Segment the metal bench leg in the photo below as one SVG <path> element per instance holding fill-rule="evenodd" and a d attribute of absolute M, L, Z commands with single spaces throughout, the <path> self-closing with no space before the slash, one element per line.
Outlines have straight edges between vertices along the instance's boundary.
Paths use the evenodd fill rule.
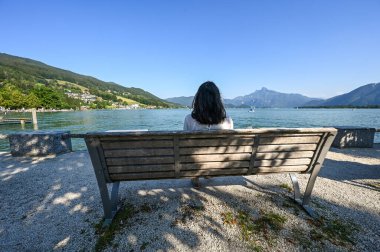
<path fill-rule="evenodd" d="M 99 187 L 102 201 L 104 213 L 104 216 L 105 220 L 103 226 L 108 225 L 111 223 L 113 215 L 112 214 L 112 205 L 108 190 L 106 182 L 105 184 L 104 182 L 101 186 L 99 182 Z"/>
<path fill-rule="evenodd" d="M 120 182 L 114 182 L 112 187 L 111 198 L 112 213 L 113 217 L 115 215 L 117 211 L 118 195 Z"/>
<path fill-rule="evenodd" d="M 312 192 L 317 177 L 322 164 L 318 163 L 317 164 L 313 170 L 309 178 L 303 198 L 302 204 L 305 209 L 309 214 L 310 216 L 315 217 L 315 215 L 313 211 L 310 207 L 309 205 Z"/>
<path fill-rule="evenodd" d="M 99 190 L 101 191 L 102 200 L 103 204 L 105 221 L 104 220 L 103 226 L 108 226 L 111 224 L 112 220 L 115 215 L 117 211 L 118 196 L 119 186 L 120 182 L 114 182 L 116 183 L 112 183 L 111 199 L 107 188 Z"/>
<path fill-rule="evenodd" d="M 294 195 L 294 201 L 302 207 L 309 215 L 309 216 L 314 217 L 315 215 L 313 209 L 308 205 L 310 201 L 311 193 L 313 188 L 314 182 L 311 186 L 310 181 L 310 179 L 303 197 L 303 200 L 301 200 L 301 196 L 300 191 L 298 180 L 295 174 L 289 174 L 291 180 L 293 185 Z"/>
<path fill-rule="evenodd" d="M 191 182 L 193 187 L 197 189 L 201 188 L 200 187 L 200 184 L 199 177 L 193 177 L 195 178 L 191 178 Z"/>
<path fill-rule="evenodd" d="M 298 180 L 295 174 L 293 174 L 289 173 L 289 175 L 293 185 L 294 196 L 294 200 L 299 203 L 301 204 L 301 200 L 300 191 Z"/>
<path fill-rule="evenodd" d="M 103 166 L 103 162 L 101 158 L 103 151 L 100 144 L 100 140 L 96 138 L 90 138 L 86 140 L 86 144 L 88 148 L 95 174 L 97 180 L 102 202 L 103 206 L 104 214 L 105 222 L 104 220 L 103 226 L 109 225 L 112 221 L 117 209 L 117 199 L 118 194 L 119 182 L 113 183 L 113 187 L 111 193 L 111 199 L 110 196 L 109 191 L 107 186 L 107 182 L 109 182 L 109 178 L 107 181 L 106 179 Z"/>

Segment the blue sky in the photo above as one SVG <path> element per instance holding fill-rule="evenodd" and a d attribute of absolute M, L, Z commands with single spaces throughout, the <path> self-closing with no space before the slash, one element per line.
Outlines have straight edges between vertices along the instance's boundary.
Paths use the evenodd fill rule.
<path fill-rule="evenodd" d="M 270 89 L 287 93 L 300 93 L 308 96 L 326 98 L 347 92 L 362 85 L 380 81 L 380 0 L 280 1 L 236 1 L 208 0 L 170 1 L 161 0 L 143 1 L 37 1 L 0 0 L 0 52 L 35 59 L 50 65 L 124 85 L 142 88 L 162 98 L 193 95 L 201 83 L 212 79 L 220 88 L 224 97 L 229 98 L 248 94 L 264 86 Z"/>

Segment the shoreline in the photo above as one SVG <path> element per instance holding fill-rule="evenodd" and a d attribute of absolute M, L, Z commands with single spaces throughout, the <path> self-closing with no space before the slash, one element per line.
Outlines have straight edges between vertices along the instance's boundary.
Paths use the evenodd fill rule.
<path fill-rule="evenodd" d="M 36 110 L 37 113 L 42 113 L 47 112 L 51 113 L 58 112 L 68 112 L 89 111 L 101 111 L 124 110 L 173 110 L 177 109 L 181 110 L 186 109 L 190 109 L 185 107 L 175 108 L 156 108 L 140 107 L 138 108 L 118 108 L 96 109 L 45 109 L 41 110 L 41 109 Z M 345 108 L 333 107 L 304 107 L 292 108 L 294 107 L 286 108 L 268 108 L 264 107 L 262 108 L 258 107 L 256 109 L 263 110 L 267 110 L 290 109 L 295 109 L 293 110 L 302 109 L 309 109 L 334 110 L 332 109 L 341 110 L 351 110 L 355 109 L 366 110 L 366 109 L 371 110 L 380 110 L 380 107 L 371 108 L 361 107 L 349 107 Z M 5 109 L 7 110 L 0 110 L 0 114 L 3 113 L 31 113 L 33 109 L 15 110 Z M 232 109 L 245 110 L 250 107 L 244 108 L 228 107 L 225 109 Z"/>

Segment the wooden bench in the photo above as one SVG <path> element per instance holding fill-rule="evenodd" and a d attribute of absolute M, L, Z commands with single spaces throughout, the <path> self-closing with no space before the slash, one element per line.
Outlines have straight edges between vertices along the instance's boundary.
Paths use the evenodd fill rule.
<path fill-rule="evenodd" d="M 152 131 L 130 132 L 97 132 L 87 133 L 84 137 L 88 148 L 100 191 L 105 215 L 105 224 L 109 224 L 117 211 L 118 191 L 120 181 L 163 179 L 196 178 L 202 176 L 237 176 L 258 174 L 289 173 L 294 189 L 294 200 L 298 203 L 311 215 L 312 211 L 308 206 L 315 181 L 327 153 L 336 134 L 337 130 L 333 128 L 264 128 L 260 129 L 203 131 Z M 296 173 L 306 173 L 310 176 L 302 201 Z M 111 196 L 107 187 L 107 183 L 112 183 Z"/>

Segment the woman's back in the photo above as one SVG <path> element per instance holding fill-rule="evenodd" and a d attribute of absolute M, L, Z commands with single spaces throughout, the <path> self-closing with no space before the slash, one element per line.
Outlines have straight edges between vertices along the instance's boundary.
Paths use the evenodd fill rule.
<path fill-rule="evenodd" d="M 233 122 L 231 117 L 227 116 L 221 123 L 217 124 L 202 124 L 193 118 L 191 114 L 190 114 L 185 117 L 184 125 L 183 129 L 189 131 L 204 130 L 208 130 L 227 129 L 233 129 Z"/>
<path fill-rule="evenodd" d="M 224 129 L 233 129 L 233 122 L 231 118 L 227 116 L 219 90 L 217 86 L 212 81 L 207 81 L 200 86 L 194 98 L 192 106 L 193 110 L 191 114 L 186 116 L 184 123 L 184 130 L 201 130 Z"/>

